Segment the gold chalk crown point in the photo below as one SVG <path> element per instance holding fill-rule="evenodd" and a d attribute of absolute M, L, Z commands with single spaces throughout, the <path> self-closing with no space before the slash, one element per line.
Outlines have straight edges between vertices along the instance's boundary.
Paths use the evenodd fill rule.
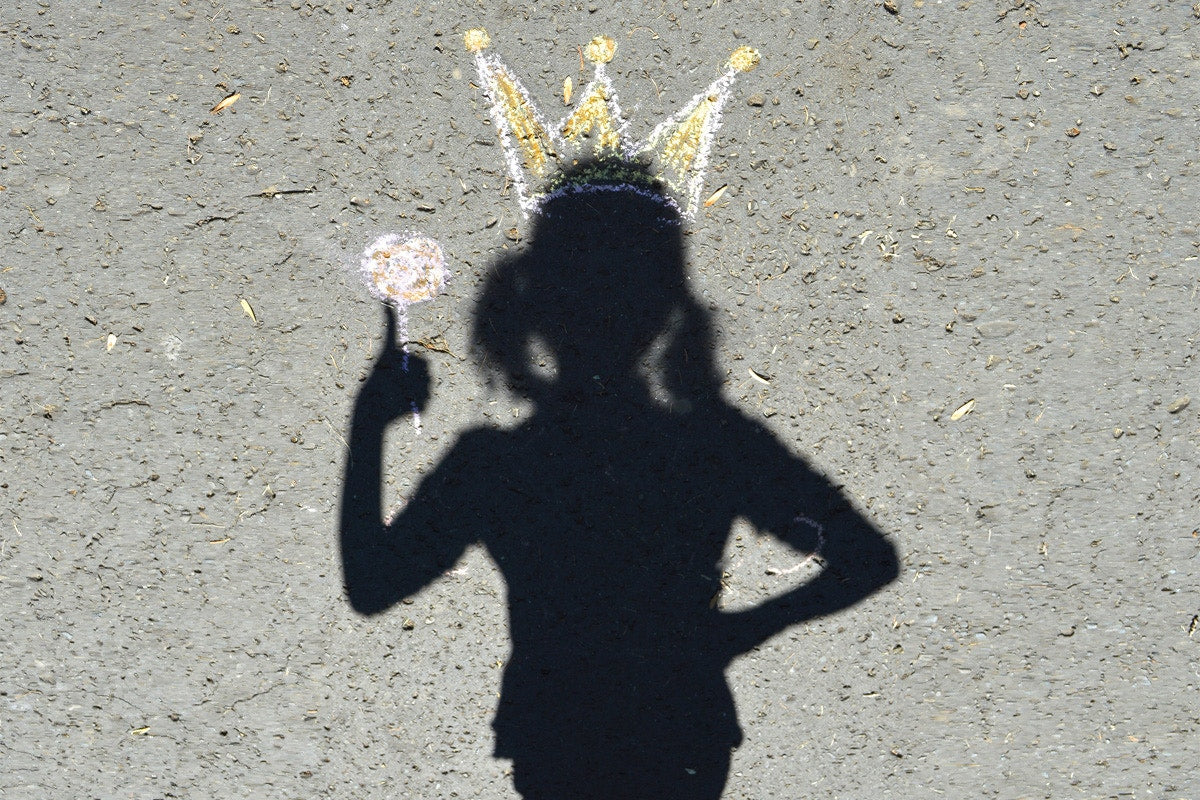
<path fill-rule="evenodd" d="M 758 65 L 760 58 L 758 51 L 753 48 L 746 46 L 742 46 L 733 51 L 730 57 L 729 62 L 730 66 L 739 73 L 746 73 L 751 71 Z"/>
<path fill-rule="evenodd" d="M 585 49 L 585 55 L 589 62 L 596 64 L 606 64 L 611 62 L 615 55 L 616 47 L 616 43 L 612 38 L 605 36 L 597 36 L 590 41 Z"/>
<path fill-rule="evenodd" d="M 467 31 L 464 35 L 464 43 L 467 50 L 473 53 L 478 53 L 487 48 L 490 44 L 490 37 L 484 28 L 475 28 Z"/>
<path fill-rule="evenodd" d="M 526 215 L 540 212 L 547 200 L 565 192 L 632 190 L 676 208 L 685 219 L 697 212 L 710 153 L 723 109 L 738 75 L 752 70 L 761 60 L 758 51 L 742 45 L 732 52 L 722 74 L 675 114 L 658 124 L 644 141 L 634 141 L 627 135 L 627 126 L 606 68 L 616 54 L 616 42 L 608 36 L 596 36 L 586 46 L 583 53 L 594 66 L 594 77 L 581 92 L 576 106 L 558 126 L 547 124 L 521 81 L 497 56 L 485 53 L 491 39 L 481 27 L 464 33 L 465 48 L 474 55 L 481 85 L 486 95 L 520 206 Z M 570 167 L 586 161 L 593 165 L 581 172 Z"/>

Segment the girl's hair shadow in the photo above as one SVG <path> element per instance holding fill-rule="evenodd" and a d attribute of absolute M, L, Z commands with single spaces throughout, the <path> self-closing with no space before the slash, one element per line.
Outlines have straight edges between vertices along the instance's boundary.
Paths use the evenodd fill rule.
<path fill-rule="evenodd" d="M 829 481 L 721 397 L 710 314 L 688 289 L 682 231 L 672 209 L 636 190 L 564 192 L 547 203 L 524 250 L 493 268 L 473 320 L 475 346 L 490 375 L 534 400 L 534 414 L 514 429 L 468 429 L 420 486 L 402 513 L 389 524 L 381 519 L 380 443 L 385 427 L 407 408 L 407 397 L 425 397 L 429 378 L 419 357 L 408 374 L 399 369 L 392 337 L 356 401 L 342 507 L 341 540 L 346 587 L 353 606 L 362 613 L 377 613 L 425 586 L 453 565 L 468 544 L 482 542 L 507 580 L 511 643 L 495 724 L 498 756 L 513 759 L 515 786 L 525 798 L 718 798 L 726 782 L 731 750 L 742 738 L 724 671 L 733 658 L 795 624 L 846 608 L 886 585 L 899 574 L 895 550 Z M 732 614 L 720 611 L 721 560 L 732 522 L 740 517 L 802 552 L 819 553 L 816 576 L 758 607 Z"/>

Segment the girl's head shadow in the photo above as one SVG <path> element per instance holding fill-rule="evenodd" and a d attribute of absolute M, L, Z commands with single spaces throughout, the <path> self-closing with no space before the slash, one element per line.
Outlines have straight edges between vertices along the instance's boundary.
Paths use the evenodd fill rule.
<path fill-rule="evenodd" d="M 564 174 L 561 189 L 546 200 L 532 231 L 519 253 L 493 267 L 480 300 L 474 326 L 474 341 L 482 361 L 493 375 L 500 375 L 515 389 L 540 402 L 555 394 L 588 395 L 598 382 L 609 395 L 655 394 L 674 407 L 690 407 L 715 389 L 709 318 L 688 290 L 683 236 L 678 209 L 662 201 L 645 167 L 623 165 L 623 181 L 616 184 L 589 182 L 584 189 L 571 188 L 595 177 L 597 162 L 585 162 Z"/>

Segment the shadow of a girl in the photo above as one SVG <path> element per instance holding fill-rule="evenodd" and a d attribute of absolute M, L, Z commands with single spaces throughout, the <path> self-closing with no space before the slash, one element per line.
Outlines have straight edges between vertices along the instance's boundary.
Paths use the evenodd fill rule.
<path fill-rule="evenodd" d="M 790 626 L 846 608 L 886 585 L 899 574 L 895 550 L 829 481 L 720 396 L 710 315 L 688 291 L 681 229 L 661 202 L 630 191 L 566 194 L 549 202 L 523 254 L 499 264 L 488 279 L 475 319 L 475 343 L 489 370 L 534 401 L 534 415 L 512 430 L 477 428 L 465 432 L 390 524 L 381 515 L 381 445 L 385 428 L 428 395 L 428 370 L 418 357 L 402 372 L 394 319 L 388 311 L 385 348 L 356 400 L 341 513 L 341 546 L 347 595 L 358 612 L 377 615 L 449 570 L 470 543 L 483 543 L 507 583 L 512 646 L 495 721 L 497 756 L 513 759 L 515 788 L 528 800 L 555 798 L 719 798 L 726 781 L 731 751 L 743 738 L 724 671 L 732 659 Z M 767 603 L 739 613 L 721 612 L 712 602 L 720 587 L 722 555 L 733 521 L 742 518 L 801 552 L 817 551 L 817 530 L 825 531 L 816 576 Z"/>

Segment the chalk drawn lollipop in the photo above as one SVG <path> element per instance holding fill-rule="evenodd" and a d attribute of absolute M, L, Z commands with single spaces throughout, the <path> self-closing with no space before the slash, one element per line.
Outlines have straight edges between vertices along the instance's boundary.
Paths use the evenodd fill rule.
<path fill-rule="evenodd" d="M 437 241 L 416 233 L 393 234 L 385 234 L 373 241 L 363 252 L 361 261 L 362 275 L 371 294 L 396 308 L 402 355 L 402 368 L 407 374 L 409 366 L 408 331 L 407 309 L 409 305 L 433 299 L 445 286 L 447 274 L 443 252 Z M 419 412 L 415 400 L 411 400 L 414 427 L 419 431 L 421 426 Z"/>

